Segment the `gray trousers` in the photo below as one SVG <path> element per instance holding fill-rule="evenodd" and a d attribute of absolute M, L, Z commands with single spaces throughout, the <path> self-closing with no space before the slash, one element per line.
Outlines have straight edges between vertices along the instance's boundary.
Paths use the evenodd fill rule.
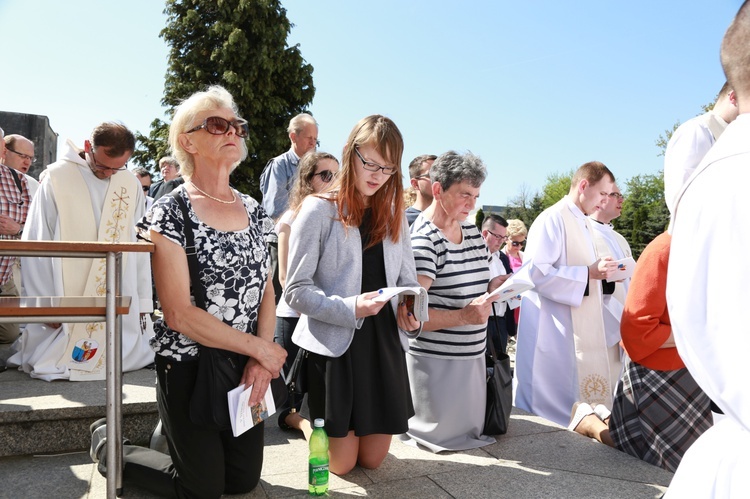
<path fill-rule="evenodd" d="M 12 324 L 4 323 L 0 325 L 0 344 L 12 343 L 19 337 L 20 333 L 19 324 L 15 323 Z M 0 296 L 7 297 L 18 297 L 19 293 L 15 285 L 12 276 L 10 280 L 0 287 Z"/>

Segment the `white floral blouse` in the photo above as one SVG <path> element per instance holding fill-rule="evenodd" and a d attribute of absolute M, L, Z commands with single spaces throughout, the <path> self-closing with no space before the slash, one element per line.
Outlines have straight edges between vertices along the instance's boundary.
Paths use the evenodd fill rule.
<path fill-rule="evenodd" d="M 206 293 L 205 300 L 208 312 L 237 330 L 256 334 L 259 307 L 269 272 L 268 253 L 264 238 L 274 231 L 273 223 L 258 202 L 246 195 L 237 193 L 244 204 L 248 215 L 249 226 L 241 231 L 222 232 L 207 225 L 197 218 L 184 187 L 176 188 L 187 205 L 197 251 L 200 278 Z M 185 247 L 182 211 L 170 194 L 158 200 L 136 227 L 140 238 L 150 240 L 149 230 L 153 230 L 179 245 Z M 169 327 L 162 318 L 154 324 L 155 335 L 150 344 L 157 354 L 180 361 L 197 360 L 199 350 L 195 341 Z"/>

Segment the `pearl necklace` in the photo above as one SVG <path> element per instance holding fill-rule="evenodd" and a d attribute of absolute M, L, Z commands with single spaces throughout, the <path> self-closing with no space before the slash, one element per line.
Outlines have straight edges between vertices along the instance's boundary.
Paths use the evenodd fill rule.
<path fill-rule="evenodd" d="M 232 196 L 232 201 L 226 201 L 211 195 L 202 190 L 194 184 L 191 179 L 190 183 L 196 190 L 208 198 L 220 203 L 225 204 L 233 204 L 236 200 L 236 196 L 233 189 L 230 189 Z"/>

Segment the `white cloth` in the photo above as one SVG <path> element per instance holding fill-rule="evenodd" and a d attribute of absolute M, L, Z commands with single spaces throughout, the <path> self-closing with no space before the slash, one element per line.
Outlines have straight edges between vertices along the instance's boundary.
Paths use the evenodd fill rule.
<path fill-rule="evenodd" d="M 122 295 L 132 297 L 130 313 L 122 317 L 122 336 L 123 372 L 139 369 L 153 362 L 153 352 L 149 346 L 149 340 L 153 333 L 150 317 L 146 316 L 146 331 L 141 330 L 140 313 L 150 313 L 152 309 L 150 258 L 149 253 L 133 253 L 128 256 L 123 270 Z M 49 381 L 57 379 L 70 379 L 70 373 L 66 366 L 57 367 L 68 341 L 68 326 L 64 324 L 61 328 L 53 329 L 43 324 L 29 324 L 16 347 L 17 352 L 9 359 L 9 365 L 19 366 L 33 377 Z M 86 193 L 74 192 L 55 193 L 48 175 L 44 180 L 32 202 L 23 235 L 23 240 L 61 240 L 57 205 L 74 196 L 81 196 Z M 63 283 L 61 258 L 22 258 L 22 274 L 26 294 L 33 296 L 57 296 L 65 294 Z M 109 181 L 96 178 L 84 160 L 78 155 L 79 151 L 72 143 L 68 142 L 69 148 L 61 162 L 69 162 L 76 165 L 88 188 L 97 228 L 100 221 Z M 145 200 L 139 182 L 132 172 L 122 171 L 115 175 L 130 175 L 134 184 L 130 191 L 136 193 L 134 222 L 144 216 Z M 135 230 L 133 226 L 122 242 L 136 242 Z"/>
<path fill-rule="evenodd" d="M 39 188 L 40 184 L 37 180 L 30 176 L 26 174 L 22 174 L 26 177 L 29 194 L 30 198 L 33 199 L 34 195 L 35 195 Z"/>
<path fill-rule="evenodd" d="M 583 265 L 569 266 L 566 245 L 566 233 L 561 210 L 568 208 L 580 226 L 586 240 L 581 242 L 591 253 L 591 263 L 596 260 L 593 240 L 586 226 L 586 215 L 567 197 L 538 216 L 530 228 L 524 261 L 532 266 L 530 272 L 535 288 L 523 294 L 520 314 L 514 385 L 514 405 L 562 425 L 568 425 L 572 405 L 576 402 L 579 396 L 578 371 L 571 309 L 581 306 L 589 279 L 587 267 Z M 592 286 L 590 293 L 602 292 L 600 286 Z M 611 354 L 608 358 L 610 365 L 616 360 Z M 591 320 L 602 320 L 600 316 Z M 600 340 L 604 347 L 604 337 Z"/>
<path fill-rule="evenodd" d="M 621 282 L 617 282 L 615 293 L 603 295 L 604 319 L 605 330 L 608 346 L 616 345 L 621 340 L 620 329 L 620 323 L 630 282 L 630 277 Z M 616 232 L 611 224 L 603 224 L 593 220 L 591 224 L 597 244 L 605 245 L 606 251 L 599 251 L 600 257 L 608 255 L 617 260 L 632 256 L 632 251 L 623 236 Z"/>
<path fill-rule="evenodd" d="M 285 290 L 283 290 L 282 295 L 277 305 L 276 312 L 276 317 L 297 318 L 301 315 L 286 303 L 285 296 Z M 286 225 L 291 228 L 294 220 L 294 211 L 288 209 L 278 220 L 275 227 L 275 231 L 278 235 L 282 224 Z"/>
<path fill-rule="evenodd" d="M 674 220 L 667 288 L 667 302 L 678 352 L 698 384 L 727 416 L 701 436 L 684 456 L 667 493 L 670 498 L 695 497 L 707 498 L 746 497 L 750 488 L 750 395 L 746 382 L 750 377 L 750 364 L 747 359 L 750 348 L 750 336 L 747 329 L 747 287 L 750 280 L 750 267 L 746 263 L 750 242 L 750 231 L 746 225 L 750 209 L 744 187 L 750 183 L 750 114 L 741 114 L 727 129 L 704 159 L 678 198 Z"/>
<path fill-rule="evenodd" d="M 676 198 L 688 179 L 727 126 L 726 122 L 714 112 L 709 112 L 686 121 L 678 127 L 672 135 L 665 150 L 664 169 L 665 200 L 670 213 L 674 213 Z"/>
<path fill-rule="evenodd" d="M 498 255 L 499 251 L 490 255 L 489 269 L 490 271 L 490 280 L 498 276 L 505 275 L 507 274 L 505 267 L 500 259 Z M 507 308 L 507 300 L 499 303 L 496 302 L 493 306 L 491 314 L 499 317 L 503 317 Z"/>

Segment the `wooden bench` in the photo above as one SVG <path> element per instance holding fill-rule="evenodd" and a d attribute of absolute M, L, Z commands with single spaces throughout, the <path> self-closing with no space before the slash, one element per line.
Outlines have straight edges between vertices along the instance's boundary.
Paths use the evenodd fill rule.
<path fill-rule="evenodd" d="M 121 297 L 121 284 L 122 278 L 121 257 L 123 252 L 154 252 L 154 246 L 150 243 L 123 243 L 89 242 L 0 240 L 0 256 L 52 257 L 67 258 L 106 258 L 106 297 L 72 297 L 58 296 L 44 297 L 0 298 L 0 322 L 36 323 L 79 322 L 106 321 L 106 351 L 115 355 L 106 355 L 106 372 L 107 440 L 108 469 L 115 471 L 107 474 L 107 498 L 113 498 L 122 494 L 122 442 L 121 419 L 122 394 L 121 323 L 116 316 L 128 314 L 132 297 Z"/>

